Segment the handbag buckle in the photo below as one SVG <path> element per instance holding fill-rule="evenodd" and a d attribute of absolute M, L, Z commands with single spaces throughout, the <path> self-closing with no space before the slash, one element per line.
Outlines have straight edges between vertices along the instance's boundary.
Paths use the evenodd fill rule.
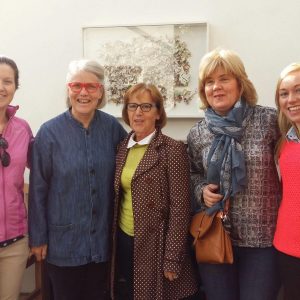
<path fill-rule="evenodd" d="M 225 230 L 229 235 L 231 232 L 232 227 L 231 224 L 230 219 L 228 215 L 228 214 L 223 211 L 221 211 L 220 218 L 221 216 L 222 223 Z"/>

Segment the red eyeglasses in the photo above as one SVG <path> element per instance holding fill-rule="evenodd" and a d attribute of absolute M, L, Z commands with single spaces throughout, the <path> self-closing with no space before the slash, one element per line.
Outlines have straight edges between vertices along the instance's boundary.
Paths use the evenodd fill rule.
<path fill-rule="evenodd" d="M 73 82 L 69 82 L 68 85 L 72 92 L 76 93 L 80 93 L 83 88 L 89 93 L 93 93 L 97 91 L 101 86 L 101 84 L 99 83 L 89 83 Z"/>

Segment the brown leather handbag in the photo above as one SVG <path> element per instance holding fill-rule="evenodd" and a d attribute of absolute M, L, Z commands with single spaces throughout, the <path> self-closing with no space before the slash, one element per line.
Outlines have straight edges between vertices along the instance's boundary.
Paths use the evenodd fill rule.
<path fill-rule="evenodd" d="M 205 211 L 201 211 L 193 216 L 192 221 L 190 227 L 190 232 L 194 239 L 194 244 L 195 250 L 197 263 L 204 263 L 221 264 L 225 263 L 232 264 L 233 262 L 233 254 L 231 240 L 229 234 L 225 230 L 222 223 L 222 212 L 216 212 L 211 215 L 207 215 Z"/>

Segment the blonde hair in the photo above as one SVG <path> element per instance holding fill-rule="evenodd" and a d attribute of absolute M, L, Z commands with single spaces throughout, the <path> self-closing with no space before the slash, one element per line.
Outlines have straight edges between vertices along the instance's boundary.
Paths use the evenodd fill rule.
<path fill-rule="evenodd" d="M 276 147 L 276 155 L 275 153 L 276 160 L 278 160 L 283 142 L 285 141 L 287 132 L 288 132 L 291 127 L 295 124 L 289 120 L 285 115 L 280 108 L 279 99 L 279 92 L 281 84 L 284 78 L 291 74 L 292 73 L 296 72 L 300 72 L 300 62 L 295 62 L 297 63 L 292 63 L 285 67 L 280 74 L 280 76 L 277 82 L 275 96 L 275 101 L 278 111 L 278 123 L 281 135 Z"/>
<path fill-rule="evenodd" d="M 243 63 L 237 54 L 233 51 L 220 48 L 217 48 L 206 54 L 201 60 L 199 71 L 199 77 L 198 86 L 199 94 L 202 104 L 201 108 L 205 109 L 209 107 L 209 104 L 206 98 L 205 91 L 205 84 L 208 77 L 219 68 L 223 68 L 226 73 L 230 74 L 235 77 L 237 81 L 241 91 L 241 95 L 247 102 L 250 106 L 255 106 L 257 102 L 257 94 L 255 89 L 251 81 L 249 80 Z"/>
<path fill-rule="evenodd" d="M 78 72 L 83 71 L 91 73 L 95 75 L 102 86 L 102 95 L 98 102 L 97 108 L 103 108 L 106 103 L 105 91 L 104 86 L 104 69 L 97 61 L 85 59 L 80 59 L 82 60 L 77 60 L 71 61 L 69 65 L 69 69 L 66 78 L 66 82 L 68 83 L 74 75 L 76 75 Z M 68 94 L 67 95 L 66 103 L 68 108 L 72 107 L 71 106 L 71 103 Z"/>

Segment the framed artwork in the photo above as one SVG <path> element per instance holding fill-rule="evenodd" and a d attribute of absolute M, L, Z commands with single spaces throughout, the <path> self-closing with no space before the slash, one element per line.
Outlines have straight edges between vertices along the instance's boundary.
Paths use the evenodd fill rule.
<path fill-rule="evenodd" d="M 83 27 L 83 54 L 85 58 L 97 60 L 105 69 L 105 83 L 107 103 L 103 110 L 117 117 L 121 117 L 122 101 L 125 91 L 131 86 L 139 82 L 143 82 L 155 84 L 163 95 L 165 107 L 168 117 L 185 118 L 202 116 L 203 114 L 199 109 L 200 102 L 197 90 L 198 83 L 198 70 L 200 59 L 208 50 L 208 23 L 188 23 L 182 24 L 149 25 L 133 26 L 91 27 Z"/>

